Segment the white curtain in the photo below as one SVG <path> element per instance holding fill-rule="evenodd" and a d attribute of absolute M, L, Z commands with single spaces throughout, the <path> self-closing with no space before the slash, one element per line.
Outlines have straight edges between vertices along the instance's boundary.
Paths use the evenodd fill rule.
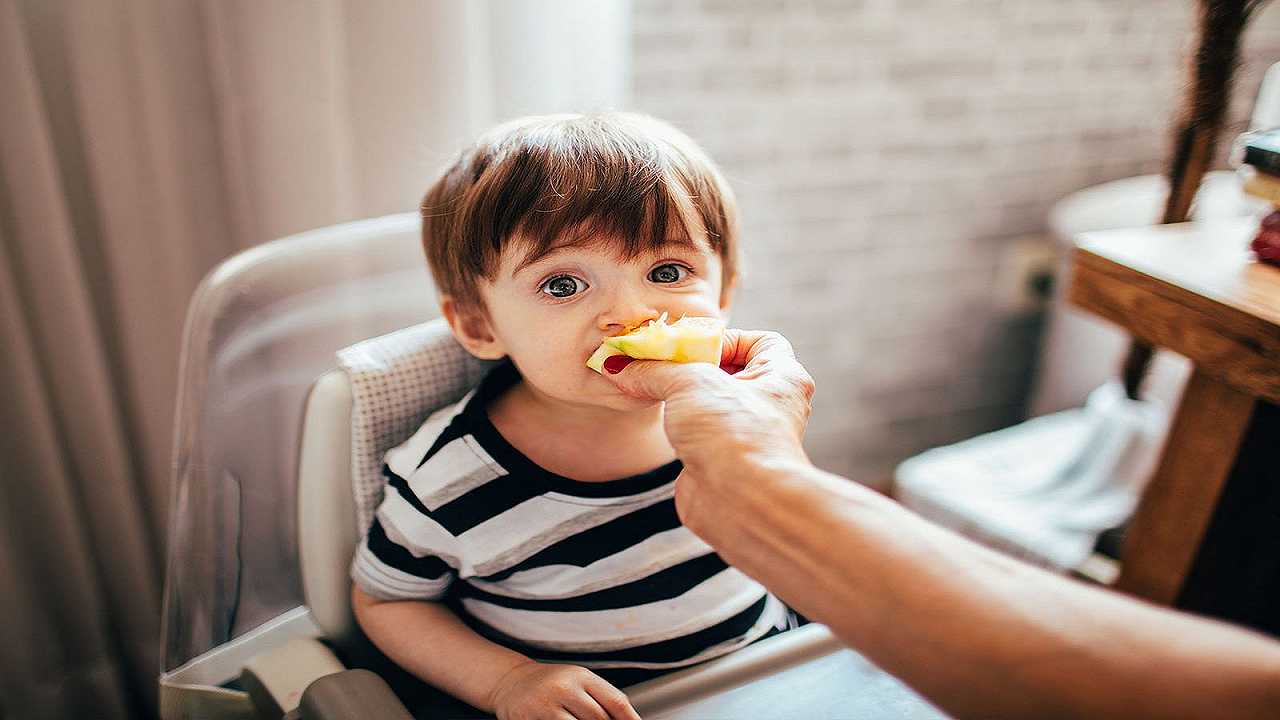
<path fill-rule="evenodd" d="M 519 114 L 622 105 L 628 80 L 628 2 L 505 2 L 162 0 L 0 0 L 0 331 L 0 690 L 0 717 L 135 717 L 153 715 L 177 353 L 185 305 L 199 279 L 222 257 L 269 239 L 330 223 L 414 209 L 433 173 L 471 136 L 497 120 Z"/>

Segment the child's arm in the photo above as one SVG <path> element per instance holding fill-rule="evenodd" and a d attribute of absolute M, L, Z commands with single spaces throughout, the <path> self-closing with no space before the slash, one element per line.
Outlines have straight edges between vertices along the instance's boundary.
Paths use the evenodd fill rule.
<path fill-rule="evenodd" d="M 386 655 L 410 673 L 481 710 L 493 713 L 501 720 L 509 718 L 574 718 L 578 720 L 641 720 L 623 693 L 590 671 L 578 666 L 540 663 L 477 635 L 442 604 L 420 601 L 382 601 L 353 586 L 352 601 L 355 617 L 369 639 Z"/>

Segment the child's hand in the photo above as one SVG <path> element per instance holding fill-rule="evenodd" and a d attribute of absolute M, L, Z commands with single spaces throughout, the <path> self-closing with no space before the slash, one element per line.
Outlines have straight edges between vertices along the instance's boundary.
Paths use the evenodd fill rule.
<path fill-rule="evenodd" d="M 492 694 L 492 706 L 498 720 L 640 720 L 639 716 L 622 692 L 586 668 L 572 665 L 530 662 L 516 667 L 503 676 Z"/>

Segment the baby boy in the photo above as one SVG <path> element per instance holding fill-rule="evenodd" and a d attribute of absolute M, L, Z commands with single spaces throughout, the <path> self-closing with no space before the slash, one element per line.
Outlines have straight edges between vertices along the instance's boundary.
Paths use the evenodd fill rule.
<path fill-rule="evenodd" d="M 353 607 L 363 631 L 390 659 L 434 686 L 499 718 L 637 718 L 619 686 L 723 655 L 787 627 L 787 608 L 681 525 L 673 503 L 674 484 L 681 467 L 662 430 L 662 405 L 629 397 L 584 364 L 605 337 L 620 335 L 661 316 L 723 317 L 734 285 L 737 230 L 733 194 L 711 161 L 689 138 L 665 123 L 640 115 L 611 113 L 523 118 L 496 128 L 464 152 L 427 193 L 422 206 L 424 246 L 446 320 L 459 343 L 476 357 L 501 361 L 468 397 L 430 417 L 409 440 L 386 455 L 386 496 L 353 561 Z"/>

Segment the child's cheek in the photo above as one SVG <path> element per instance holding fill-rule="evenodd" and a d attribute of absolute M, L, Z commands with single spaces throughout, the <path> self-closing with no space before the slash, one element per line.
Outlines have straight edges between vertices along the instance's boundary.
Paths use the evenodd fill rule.
<path fill-rule="evenodd" d="M 710 298 L 699 296 L 697 299 L 682 306 L 677 313 L 673 313 L 673 319 L 678 319 L 680 315 L 702 317 L 711 317 L 718 318 L 723 314 L 719 305 L 718 298 Z"/>
<path fill-rule="evenodd" d="M 580 343 L 574 342 L 567 338 L 560 340 L 553 338 L 548 338 L 531 348 L 531 352 L 525 356 L 529 358 L 529 372 L 535 382 L 547 391 L 554 392 L 568 388 L 574 388 L 580 385 L 579 370 L 585 368 L 586 357 L 579 350 Z"/>

